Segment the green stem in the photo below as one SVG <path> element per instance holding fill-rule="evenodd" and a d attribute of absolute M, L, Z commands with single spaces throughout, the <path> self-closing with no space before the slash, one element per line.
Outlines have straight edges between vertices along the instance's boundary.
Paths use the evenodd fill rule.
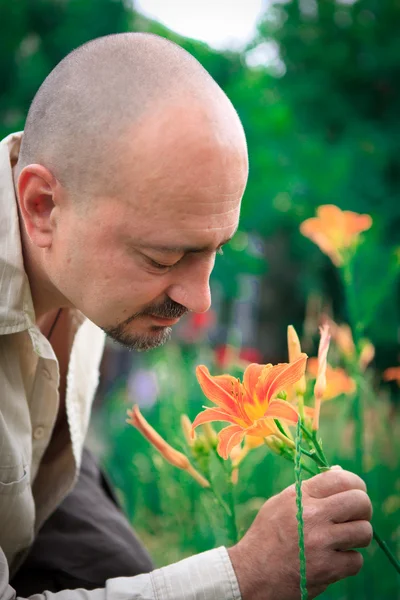
<path fill-rule="evenodd" d="M 354 284 L 354 279 L 351 261 L 349 260 L 343 265 L 342 270 L 345 293 L 348 312 L 349 322 L 353 332 L 354 341 L 357 349 L 361 335 L 362 337 L 364 327 L 362 322 L 358 319 L 358 305 L 356 292 Z M 363 474 L 364 452 L 364 414 L 362 398 L 358 387 L 354 400 L 353 406 L 355 427 L 354 432 L 354 453 L 356 471 L 361 477 Z"/>
<path fill-rule="evenodd" d="M 323 468 L 327 468 L 327 465 L 325 461 L 321 460 L 317 453 L 313 453 L 308 451 L 303 448 L 301 448 L 300 452 L 315 462 L 318 466 Z"/>
<path fill-rule="evenodd" d="M 233 541 L 235 544 L 239 541 L 238 536 L 238 532 L 236 520 L 236 511 L 234 495 L 233 486 L 231 479 L 229 479 L 230 483 L 229 498 L 229 503 L 231 514 L 230 525 L 230 529 Z"/>
<path fill-rule="evenodd" d="M 303 509 L 302 500 L 302 496 L 301 463 L 301 456 L 302 452 L 301 445 L 301 420 L 300 417 L 297 424 L 296 435 L 295 460 L 295 478 L 296 498 L 297 512 L 296 516 L 298 525 L 298 536 L 300 571 L 300 584 L 301 600 L 307 600 L 308 598 L 306 572 L 306 557 L 305 552 L 304 529 Z"/>
<path fill-rule="evenodd" d="M 322 462 L 326 463 L 324 466 L 328 466 L 327 465 L 327 460 L 318 441 L 317 436 L 317 432 L 310 432 L 307 427 L 305 427 L 302 423 L 301 425 L 301 429 L 302 431 L 305 435 L 310 445 L 311 444 L 312 445 L 312 449 L 316 452 Z"/>
<path fill-rule="evenodd" d="M 294 454 L 289 451 L 285 448 L 281 450 L 281 456 L 282 456 L 293 464 L 294 460 Z M 311 470 L 303 461 L 301 461 L 301 465 L 302 469 L 308 473 L 313 476 L 317 474 L 316 472 Z"/>
<path fill-rule="evenodd" d="M 278 419 L 274 419 L 274 421 L 277 426 L 279 430 L 282 434 L 284 437 L 284 438 L 288 439 L 292 442 L 285 431 L 280 422 Z"/>
<path fill-rule="evenodd" d="M 364 413 L 363 400 L 359 389 L 358 389 L 354 399 L 353 407 L 354 415 L 354 433 L 355 455 L 355 463 L 358 475 L 362 476 L 364 468 Z"/>
<path fill-rule="evenodd" d="M 232 473 L 232 469 L 227 467 L 227 462 L 215 451 L 215 455 L 220 462 L 224 471 L 229 487 L 229 505 L 223 500 L 221 494 L 219 496 L 224 505 L 226 513 L 228 517 L 229 527 L 230 536 L 234 543 L 238 543 L 238 532 L 236 520 L 236 510 L 234 496 L 234 490 L 233 485 L 231 479 Z"/>
<path fill-rule="evenodd" d="M 400 564 L 384 540 L 379 536 L 375 530 L 373 530 L 373 537 L 397 571 L 400 575 Z"/>
<path fill-rule="evenodd" d="M 356 347 L 362 335 L 364 327 L 363 323 L 358 318 L 358 301 L 354 283 L 354 278 L 351 260 L 347 260 L 342 267 L 342 274 L 346 300 L 349 324 L 352 328 L 354 340 Z"/>
<path fill-rule="evenodd" d="M 318 454 L 322 460 L 325 464 L 324 466 L 329 468 L 329 464 L 321 445 L 320 444 L 317 437 L 317 431 L 313 431 L 311 435 L 315 449 Z"/>
<path fill-rule="evenodd" d="M 230 508 L 226 502 L 225 502 L 220 494 L 212 484 L 209 489 L 211 493 L 213 493 L 218 503 L 230 519 L 232 515 Z"/>

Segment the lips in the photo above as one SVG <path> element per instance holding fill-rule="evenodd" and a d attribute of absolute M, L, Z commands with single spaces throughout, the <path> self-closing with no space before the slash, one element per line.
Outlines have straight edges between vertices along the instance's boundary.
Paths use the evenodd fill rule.
<path fill-rule="evenodd" d="M 157 325 L 164 326 L 171 326 L 175 324 L 179 321 L 180 318 L 163 318 L 152 315 L 149 315 L 149 318 L 154 321 Z"/>

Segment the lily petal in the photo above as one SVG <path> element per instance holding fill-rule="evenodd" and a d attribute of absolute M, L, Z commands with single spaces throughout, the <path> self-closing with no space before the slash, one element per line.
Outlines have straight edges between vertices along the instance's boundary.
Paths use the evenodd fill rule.
<path fill-rule="evenodd" d="M 160 453 L 165 459 L 174 466 L 181 469 L 186 470 L 188 469 L 190 464 L 188 458 L 183 454 L 168 444 L 153 427 L 149 424 L 141 413 L 138 405 L 134 405 L 132 410 L 127 410 L 128 417 L 127 422 L 137 428 L 140 432 Z"/>
<path fill-rule="evenodd" d="M 271 435 L 279 435 L 280 433 L 277 426 L 272 418 L 263 418 L 257 420 L 254 425 L 250 427 L 246 430 L 246 434 L 252 437 L 258 437 L 263 438 L 267 437 Z"/>
<path fill-rule="evenodd" d="M 261 386 L 261 389 L 257 390 L 257 395 L 262 398 L 265 397 L 268 401 L 275 396 L 281 391 L 300 380 L 305 371 L 307 356 L 305 353 L 301 353 L 298 359 L 291 363 L 285 363 L 274 366 L 273 368 L 265 372 L 266 377 L 263 382 L 263 378 L 264 372 L 261 376 L 257 387 Z"/>
<path fill-rule="evenodd" d="M 289 403 L 280 399 L 276 399 L 271 401 L 265 414 L 265 417 L 267 417 L 279 419 L 283 419 L 292 423 L 297 423 L 298 419 L 298 413 L 296 409 Z"/>
<path fill-rule="evenodd" d="M 245 434 L 244 429 L 237 425 L 231 425 L 221 430 L 218 434 L 219 442 L 217 450 L 221 457 L 226 460 L 228 458 L 231 451 L 235 446 L 241 442 Z"/>
<path fill-rule="evenodd" d="M 217 376 L 212 376 L 207 367 L 203 365 L 199 365 L 196 369 L 196 376 L 205 396 L 220 407 L 236 414 L 237 410 L 236 404 L 230 392 L 233 388 L 236 382 L 235 378 L 229 375 Z"/>
<path fill-rule="evenodd" d="M 344 211 L 344 215 L 346 223 L 346 233 L 352 237 L 356 234 L 366 231 L 371 228 L 373 222 L 371 216 L 366 214 L 362 214 L 356 213 L 352 211 Z"/>
<path fill-rule="evenodd" d="M 222 409 L 216 408 L 207 408 L 197 415 L 192 425 L 192 431 L 197 427 L 203 424 L 218 421 L 224 421 L 241 426 L 242 426 L 238 419 L 230 413 Z"/>
<path fill-rule="evenodd" d="M 243 384 L 246 391 L 250 397 L 253 395 L 256 385 L 261 374 L 265 366 L 265 365 L 255 363 L 251 363 L 246 369 L 243 376 Z"/>

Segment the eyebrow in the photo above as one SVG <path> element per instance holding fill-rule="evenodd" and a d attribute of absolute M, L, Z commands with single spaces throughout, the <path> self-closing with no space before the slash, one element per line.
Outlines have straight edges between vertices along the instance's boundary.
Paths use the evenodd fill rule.
<path fill-rule="evenodd" d="M 177 254 L 199 253 L 206 252 L 213 252 L 217 250 L 226 244 L 232 239 L 236 232 L 236 230 L 233 235 L 226 239 L 216 248 L 210 245 L 198 246 L 172 246 L 164 245 L 142 244 L 135 244 L 138 248 L 152 250 L 162 253 Z"/>

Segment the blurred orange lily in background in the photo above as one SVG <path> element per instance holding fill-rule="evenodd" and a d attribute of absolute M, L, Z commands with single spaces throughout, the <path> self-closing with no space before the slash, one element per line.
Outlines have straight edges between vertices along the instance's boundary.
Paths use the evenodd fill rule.
<path fill-rule="evenodd" d="M 322 396 L 322 401 L 330 400 L 342 394 L 348 395 L 354 393 L 356 389 L 356 383 L 347 373 L 344 369 L 340 367 L 334 368 L 328 364 L 326 366 L 326 385 L 325 390 Z M 313 378 L 316 378 L 318 373 L 318 358 L 313 357 L 308 359 L 307 370 L 308 375 Z"/>
<path fill-rule="evenodd" d="M 340 266 L 345 263 L 344 252 L 357 244 L 360 233 L 369 229 L 372 225 L 372 218 L 366 214 L 360 214 L 349 210 L 344 211 L 334 205 L 322 205 L 317 208 L 317 217 L 311 218 L 304 221 L 300 227 L 300 232 L 306 237 L 312 240 L 320 249 L 324 253 L 329 256 L 335 266 Z"/>
<path fill-rule="evenodd" d="M 320 326 L 320 334 L 321 334 L 318 352 L 317 367 L 317 373 L 316 382 L 314 387 L 315 405 L 313 423 L 312 428 L 317 431 L 319 427 L 319 421 L 321 402 L 326 390 L 327 384 L 326 376 L 327 366 L 327 358 L 330 342 L 330 334 L 328 325 Z"/>
<path fill-rule="evenodd" d="M 352 331 L 349 325 L 345 323 L 338 324 L 328 317 L 327 318 L 324 314 L 323 318 L 324 322 L 328 324 L 330 329 L 331 336 L 334 341 L 343 355 L 347 358 L 352 358 L 355 354 L 356 350 L 353 337 Z"/>
<path fill-rule="evenodd" d="M 152 444 L 163 457 L 167 461 L 174 466 L 185 471 L 189 474 L 203 487 L 210 487 L 210 483 L 193 467 L 187 457 L 182 453 L 170 446 L 154 429 L 146 420 L 141 413 L 138 406 L 134 405 L 132 409 L 127 411 L 128 418 L 126 421 L 139 430 L 142 435 Z"/>
<path fill-rule="evenodd" d="M 307 355 L 302 353 L 298 359 L 290 364 L 286 363 L 275 365 L 270 364 L 264 365 L 254 363 L 249 365 L 244 372 L 243 382 L 230 375 L 211 376 L 206 366 L 201 365 L 196 368 L 196 375 L 203 392 L 218 407 L 214 408 L 207 408 L 196 417 L 193 423 L 193 429 L 204 423 L 216 421 L 226 421 L 232 424 L 218 432 L 218 453 L 226 460 L 233 448 L 239 444 L 245 436 L 264 438 L 273 435 L 284 440 L 289 446 L 294 443 L 280 431 L 274 419 L 280 419 L 289 423 L 298 423 L 298 412 L 291 404 L 276 396 L 301 379 L 304 375 Z"/>
<path fill-rule="evenodd" d="M 344 323 L 339 325 L 328 317 L 324 316 L 323 319 L 329 326 L 332 338 L 342 354 L 347 359 L 353 359 L 356 355 L 356 349 L 351 329 L 349 325 Z M 372 343 L 367 339 L 360 340 L 359 349 L 359 354 L 358 361 L 361 371 L 364 371 L 372 361 L 375 355 L 375 349 Z"/>
<path fill-rule="evenodd" d="M 383 380 L 388 382 L 391 381 L 396 381 L 399 386 L 400 386 L 400 367 L 390 367 L 383 372 Z"/>

